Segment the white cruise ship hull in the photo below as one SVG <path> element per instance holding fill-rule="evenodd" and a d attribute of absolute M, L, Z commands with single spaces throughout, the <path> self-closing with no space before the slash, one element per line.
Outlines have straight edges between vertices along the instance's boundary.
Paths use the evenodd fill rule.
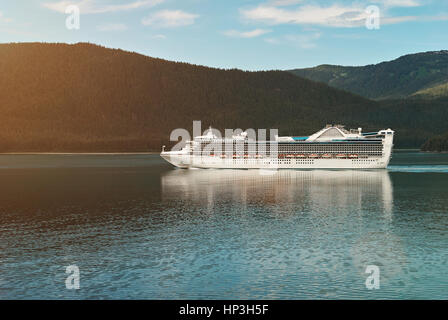
<path fill-rule="evenodd" d="M 174 166 L 180 168 L 187 168 L 192 167 L 192 156 L 181 152 L 162 152 L 161 155 L 162 158 Z"/>
<path fill-rule="evenodd" d="M 193 168 L 238 169 L 383 169 L 388 167 L 389 159 L 384 158 L 362 159 L 275 159 L 218 159 L 211 157 L 205 157 L 182 155 L 162 155 L 162 157 L 173 165 L 180 168 Z"/>

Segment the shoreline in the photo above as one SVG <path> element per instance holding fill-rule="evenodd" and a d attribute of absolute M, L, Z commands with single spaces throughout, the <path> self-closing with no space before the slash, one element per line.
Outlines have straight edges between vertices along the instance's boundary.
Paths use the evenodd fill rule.
<path fill-rule="evenodd" d="M 3 155 L 156 155 L 160 154 L 160 151 L 149 151 L 147 152 L 0 152 L 0 156 Z M 405 148 L 403 149 L 394 149 L 394 152 L 410 152 L 408 151 L 424 153 L 444 154 L 448 153 L 448 151 L 423 151 L 420 149 Z"/>
<path fill-rule="evenodd" d="M 443 154 L 447 154 L 448 152 L 448 151 L 424 151 L 420 150 L 420 152 L 424 153 L 428 153 Z"/>
<path fill-rule="evenodd" d="M 7 152 L 3 153 L 0 153 L 0 155 L 147 155 L 160 154 L 160 152 Z"/>

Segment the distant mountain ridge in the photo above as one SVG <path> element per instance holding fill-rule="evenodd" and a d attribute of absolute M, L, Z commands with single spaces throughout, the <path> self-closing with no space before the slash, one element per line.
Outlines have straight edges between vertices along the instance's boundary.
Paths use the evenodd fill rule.
<path fill-rule="evenodd" d="M 170 145 L 170 134 L 173 129 L 184 128 L 191 131 L 192 120 L 202 120 L 203 131 L 210 125 L 218 129 L 278 128 L 281 135 L 308 135 L 320 129 L 327 123 L 340 123 L 356 128 L 360 126 L 367 130 L 391 128 L 397 131 L 396 147 L 418 147 L 431 136 L 447 131 L 448 99 L 442 98 L 429 101 L 420 99 L 378 102 L 282 71 L 247 72 L 239 70 L 223 70 L 153 58 L 130 52 L 83 43 L 74 44 L 15 43 L 11 44 L 0 44 L 0 111 L 3 119 L 0 128 L 0 152 L 128 152 L 160 150 L 162 144 Z"/>
<path fill-rule="evenodd" d="M 396 99 L 419 96 L 423 98 L 430 98 L 448 96 L 447 90 L 440 90 L 448 85 L 448 50 L 442 50 L 406 55 L 392 61 L 384 62 L 377 64 L 358 67 L 354 67 L 330 65 L 322 65 L 312 68 L 289 70 L 294 74 L 312 80 L 325 83 L 333 87 L 357 94 L 370 99 L 380 100 L 389 99 Z"/>

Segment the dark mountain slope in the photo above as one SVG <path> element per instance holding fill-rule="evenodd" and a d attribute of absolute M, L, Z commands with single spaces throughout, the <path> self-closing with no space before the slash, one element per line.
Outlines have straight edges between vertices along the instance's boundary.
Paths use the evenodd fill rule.
<path fill-rule="evenodd" d="M 221 70 L 151 58 L 133 53 L 109 49 L 89 44 L 51 44 L 28 43 L 0 45 L 0 108 L 3 120 L 0 129 L 0 151 L 77 151 L 121 151 L 157 149 L 167 140 L 172 129 L 177 128 L 191 129 L 193 120 L 203 120 L 204 131 L 209 124 L 219 128 L 263 128 L 280 127 L 284 133 L 292 131 L 304 133 L 317 129 L 328 122 L 357 120 L 360 109 L 366 112 L 375 105 L 360 97 L 279 71 L 259 72 L 245 72 L 238 70 Z"/>
<path fill-rule="evenodd" d="M 291 70 L 291 73 L 313 80 L 325 83 L 333 87 L 349 91 L 368 98 L 380 100 L 384 99 L 409 97 L 418 92 L 442 85 L 448 83 L 448 51 L 442 51 L 430 52 L 406 55 L 392 61 L 360 67 L 349 67 L 329 65 L 323 65 L 312 68 Z M 437 90 L 437 93 L 442 93 L 446 91 Z M 425 95 L 425 97 L 430 97 L 430 95 Z"/>
<path fill-rule="evenodd" d="M 161 144 L 167 144 L 171 131 L 176 128 L 191 130 L 193 120 L 202 120 L 204 131 L 210 124 L 218 129 L 231 128 L 278 128 L 281 134 L 306 135 L 318 130 L 327 123 L 342 123 L 352 127 L 362 126 L 367 130 L 391 127 L 397 131 L 397 147 L 420 146 L 428 137 L 447 131 L 447 101 L 443 99 L 428 101 L 416 99 L 411 102 L 404 100 L 377 102 L 281 71 L 255 72 L 246 72 L 238 70 L 222 70 L 156 59 L 125 51 L 108 49 L 90 44 L 69 45 L 65 44 L 22 43 L 22 44 L 0 44 L 0 108 L 2 123 L 0 127 L 0 152 L 41 151 L 75 152 L 80 151 L 100 152 L 160 150 Z"/>

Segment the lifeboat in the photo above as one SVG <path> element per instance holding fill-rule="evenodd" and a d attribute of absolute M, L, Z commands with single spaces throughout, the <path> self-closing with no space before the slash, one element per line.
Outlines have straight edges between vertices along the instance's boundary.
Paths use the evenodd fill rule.
<path fill-rule="evenodd" d="M 356 154 L 351 154 L 347 157 L 354 159 L 353 158 L 357 159 L 358 157 L 358 155 Z"/>
<path fill-rule="evenodd" d="M 332 158 L 331 154 L 324 154 L 323 153 L 322 158 L 328 158 L 326 159 L 331 158 Z"/>
<path fill-rule="evenodd" d="M 310 153 L 309 158 L 318 158 L 318 155 L 316 154 L 311 154 Z"/>
<path fill-rule="evenodd" d="M 294 155 L 293 154 L 290 154 L 286 155 L 286 158 L 294 158 Z"/>
<path fill-rule="evenodd" d="M 294 157 L 299 158 L 304 158 L 307 157 L 303 154 L 298 154 Z"/>
<path fill-rule="evenodd" d="M 249 158 L 249 156 L 250 155 L 246 154 L 244 156 L 245 159 Z"/>
<path fill-rule="evenodd" d="M 344 154 L 338 154 L 337 153 L 336 158 L 346 158 L 346 155 Z"/>
<path fill-rule="evenodd" d="M 220 157 L 221 158 L 226 158 L 226 155 L 225 154 L 221 154 Z"/>

